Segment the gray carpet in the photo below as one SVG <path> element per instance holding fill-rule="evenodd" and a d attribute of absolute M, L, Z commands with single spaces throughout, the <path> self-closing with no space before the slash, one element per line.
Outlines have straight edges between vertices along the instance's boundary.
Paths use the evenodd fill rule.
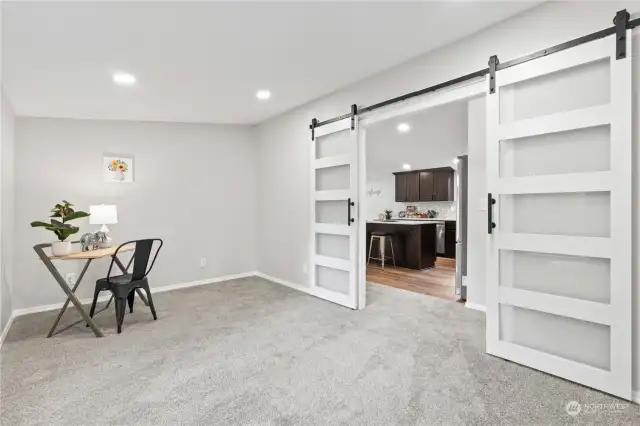
<path fill-rule="evenodd" d="M 609 396 L 484 354 L 484 316 L 459 304 L 378 285 L 370 285 L 367 310 L 355 312 L 255 277 L 160 294 L 155 297 L 159 320 L 154 322 L 142 303 L 133 315 L 126 315 L 123 333 L 116 335 L 112 309 L 101 314 L 98 321 L 108 336 L 96 340 L 85 326 L 77 326 L 53 338 L 43 338 L 56 312 L 18 317 L 2 349 L 1 425 L 233 425 L 367 425 L 502 424 L 507 425 L 608 424 L 640 424 L 640 408 Z M 573 399 L 583 404 L 581 413 L 574 417 L 567 415 L 564 405 Z M 72 312 L 62 322 L 78 318 Z"/>

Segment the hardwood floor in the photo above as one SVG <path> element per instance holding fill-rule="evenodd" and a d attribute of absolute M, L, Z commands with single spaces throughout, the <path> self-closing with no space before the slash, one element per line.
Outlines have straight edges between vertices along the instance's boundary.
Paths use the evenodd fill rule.
<path fill-rule="evenodd" d="M 377 264 L 371 263 L 367 268 L 367 281 L 389 286 L 414 292 L 433 296 L 451 300 L 456 300 L 455 291 L 455 259 L 451 259 L 438 257 L 434 268 L 426 270 L 416 270 L 386 265 L 384 270 Z"/>

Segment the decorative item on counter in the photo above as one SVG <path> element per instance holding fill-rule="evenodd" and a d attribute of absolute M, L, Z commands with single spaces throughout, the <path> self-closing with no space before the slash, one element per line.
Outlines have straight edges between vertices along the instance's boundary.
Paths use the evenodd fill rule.
<path fill-rule="evenodd" d="M 392 214 L 394 213 L 390 210 L 386 210 L 384 211 L 385 215 L 385 219 L 387 220 L 391 220 L 392 218 Z"/>
<path fill-rule="evenodd" d="M 406 216 L 408 217 L 412 217 L 417 211 L 417 207 L 415 206 L 407 206 L 406 209 Z"/>
<path fill-rule="evenodd" d="M 76 211 L 71 207 L 74 205 L 63 199 L 63 201 L 55 205 L 51 212 L 50 223 L 39 221 L 30 222 L 32 227 L 43 227 L 47 230 L 54 232 L 59 241 L 52 243 L 52 254 L 55 256 L 64 256 L 71 253 L 71 242 L 65 240 L 79 231 L 79 227 L 73 226 L 67 223 L 69 221 L 90 216 L 90 214 L 82 211 Z M 59 218 L 60 220 L 54 219 Z"/>
<path fill-rule="evenodd" d="M 81 236 L 80 241 L 82 246 L 82 250 L 83 252 L 97 249 L 98 247 L 98 239 L 95 233 L 86 233 Z"/>
<path fill-rule="evenodd" d="M 385 216 L 382 212 L 381 215 L 380 213 L 378 217 L 379 219 L 380 220 L 384 220 L 385 218 Z"/>
<path fill-rule="evenodd" d="M 427 217 L 430 218 L 436 218 L 438 214 L 437 211 L 433 210 L 427 210 Z"/>
<path fill-rule="evenodd" d="M 99 231 L 93 233 L 84 233 L 80 239 L 82 246 L 82 251 L 96 250 L 100 248 L 104 248 L 103 246 L 108 243 L 108 239 L 106 233 Z"/>
<path fill-rule="evenodd" d="M 406 213 L 405 211 L 401 211 L 398 213 L 398 217 L 400 218 L 404 218 L 406 217 Z"/>
<path fill-rule="evenodd" d="M 102 231 L 96 231 L 95 235 L 98 241 L 98 244 L 99 248 L 106 248 L 110 247 L 110 240 L 106 233 Z"/>

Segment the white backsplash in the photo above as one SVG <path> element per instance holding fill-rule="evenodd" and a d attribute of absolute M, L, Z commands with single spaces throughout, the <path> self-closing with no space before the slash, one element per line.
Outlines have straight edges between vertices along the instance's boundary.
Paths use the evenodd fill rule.
<path fill-rule="evenodd" d="M 399 211 L 406 211 L 406 206 L 416 206 L 418 211 L 436 210 L 437 214 L 436 219 L 452 220 L 456 220 L 456 203 L 453 201 L 443 201 L 441 202 L 414 202 L 402 203 L 394 202 L 394 212 L 393 216 L 397 218 Z"/>

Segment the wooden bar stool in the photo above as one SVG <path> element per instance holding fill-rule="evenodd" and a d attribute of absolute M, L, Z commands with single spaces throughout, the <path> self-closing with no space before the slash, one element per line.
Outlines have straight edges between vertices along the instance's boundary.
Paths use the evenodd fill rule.
<path fill-rule="evenodd" d="M 371 236 L 369 252 L 367 264 L 368 266 L 371 259 L 380 260 L 381 262 L 382 269 L 384 269 L 385 263 L 385 258 L 391 258 L 395 269 L 396 265 L 393 246 L 392 233 L 375 232 L 371 232 Z M 374 240 L 378 239 L 379 247 L 379 257 L 372 257 L 371 254 Z M 389 242 L 391 249 L 391 256 L 386 256 L 386 244 L 387 240 Z"/>

